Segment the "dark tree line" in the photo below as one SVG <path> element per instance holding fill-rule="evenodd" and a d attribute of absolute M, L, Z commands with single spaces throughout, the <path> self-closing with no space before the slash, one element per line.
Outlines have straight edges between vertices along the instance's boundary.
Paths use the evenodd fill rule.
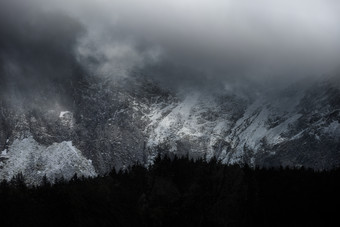
<path fill-rule="evenodd" d="M 106 175 L 93 178 L 79 178 L 75 176 L 68 182 L 61 179 L 57 180 L 53 185 L 44 179 L 41 186 L 35 187 L 27 187 L 24 182 L 24 177 L 20 174 L 9 182 L 3 181 L 0 185 L 0 226 L 335 226 L 340 223 L 339 219 L 340 191 L 340 169 L 318 172 L 308 169 L 291 169 L 285 168 L 271 169 L 249 168 L 248 166 L 224 165 L 215 160 L 208 162 L 201 159 L 193 161 L 185 157 L 181 158 L 158 157 L 149 169 L 137 164 L 126 171 L 117 172 L 113 171 Z"/>

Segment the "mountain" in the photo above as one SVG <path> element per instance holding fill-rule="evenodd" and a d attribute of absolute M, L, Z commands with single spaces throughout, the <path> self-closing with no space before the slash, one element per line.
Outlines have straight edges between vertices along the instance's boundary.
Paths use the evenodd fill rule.
<path fill-rule="evenodd" d="M 0 96 L 0 179 L 10 179 L 21 171 L 30 184 L 38 184 L 45 174 L 49 180 L 63 176 L 68 180 L 75 174 L 89 176 L 106 173 L 113 168 L 120 169 L 137 162 L 147 165 L 152 163 L 159 151 L 192 157 L 218 158 L 224 163 L 247 163 L 252 166 L 303 166 L 318 169 L 328 169 L 340 165 L 340 87 L 334 78 L 321 79 L 313 81 L 304 81 L 277 91 L 264 91 L 252 96 L 228 91 L 199 91 L 194 89 L 180 93 L 167 90 L 160 85 L 147 79 L 132 77 L 115 80 L 108 78 L 83 77 L 68 81 L 60 81 L 51 83 L 24 96 L 18 91 Z"/>

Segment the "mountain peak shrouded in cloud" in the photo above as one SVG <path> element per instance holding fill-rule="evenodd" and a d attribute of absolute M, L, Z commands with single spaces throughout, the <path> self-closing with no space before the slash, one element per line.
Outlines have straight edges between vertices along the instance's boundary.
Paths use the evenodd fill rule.
<path fill-rule="evenodd" d="M 9 33 L 2 36 L 1 46 L 12 41 L 11 51 L 5 48 L 6 56 L 18 52 L 21 58 L 31 59 L 30 54 L 24 54 L 26 49 L 42 52 L 47 69 L 52 61 L 55 69 L 46 74 L 66 75 L 64 62 L 76 61 L 89 70 L 91 74 L 118 77 L 126 77 L 132 73 L 145 75 L 157 80 L 173 88 L 192 86 L 220 85 L 224 83 L 237 84 L 249 81 L 260 84 L 264 81 L 286 83 L 294 79 L 331 72 L 338 66 L 340 57 L 340 2 L 332 0 L 269 1 L 233 0 L 224 1 L 214 0 L 207 1 L 181 0 L 164 1 L 148 0 L 141 1 L 133 0 L 76 0 L 66 1 L 46 0 L 12 1 L 6 0 L 2 3 L 2 32 Z M 9 58 L 2 54 L 3 59 Z M 60 60 L 54 62 L 54 57 Z"/>
<path fill-rule="evenodd" d="M 49 177 L 79 173 L 84 175 L 105 174 L 113 168 L 126 169 L 133 163 L 152 164 L 157 153 L 169 153 L 197 158 L 217 158 L 225 163 L 247 163 L 253 166 L 303 166 L 318 169 L 325 169 L 339 165 L 340 111 L 340 78 L 336 71 L 339 67 L 340 51 L 340 2 L 335 0 L 200 0 L 0 0 L 0 179 L 9 179 L 21 171 L 34 182 L 39 182 L 45 174 Z M 68 155 L 54 155 L 65 150 Z M 78 156 L 70 160 L 69 155 Z M 33 152 L 26 152 L 30 146 Z"/>

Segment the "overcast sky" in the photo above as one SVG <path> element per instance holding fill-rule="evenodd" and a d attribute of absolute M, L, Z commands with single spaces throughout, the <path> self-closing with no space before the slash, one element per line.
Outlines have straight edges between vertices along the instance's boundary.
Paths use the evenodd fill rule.
<path fill-rule="evenodd" d="M 147 75 L 173 87 L 192 86 L 203 86 L 207 84 L 240 83 L 251 80 L 261 83 L 267 81 L 287 82 L 306 76 L 319 75 L 332 72 L 340 65 L 340 1 L 334 0 L 57 0 L 2 0 L 0 8 L 2 13 L 1 32 L 6 33 L 1 40 L 2 43 L 11 42 L 11 36 L 19 36 L 19 42 L 34 49 L 39 45 L 39 39 L 44 39 L 43 45 L 48 45 L 51 34 L 58 38 L 51 40 L 51 47 L 45 51 L 52 51 L 52 56 L 60 58 L 59 54 L 75 58 L 77 62 L 90 70 L 92 74 L 100 76 L 124 77 L 133 73 Z M 27 29 L 27 25 L 21 21 L 31 21 L 32 29 Z M 12 9 L 19 15 L 14 15 L 8 9 Z M 14 32 L 8 32 L 9 27 L 13 27 Z M 64 67 L 65 62 L 54 67 Z M 19 49 L 15 52 L 20 53 L 19 45 L 13 44 Z M 26 37 L 31 41 L 25 42 Z"/>

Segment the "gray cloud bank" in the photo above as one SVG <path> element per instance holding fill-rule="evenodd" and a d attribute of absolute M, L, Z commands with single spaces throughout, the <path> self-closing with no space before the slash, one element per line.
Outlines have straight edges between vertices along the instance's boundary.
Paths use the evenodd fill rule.
<path fill-rule="evenodd" d="M 37 74 L 56 76 L 69 74 L 62 71 L 69 68 L 74 59 L 93 74 L 106 76 L 119 77 L 142 74 L 158 80 L 162 83 L 174 88 L 192 86 L 202 87 L 208 85 L 240 84 L 250 81 L 261 84 L 266 81 L 281 84 L 306 76 L 319 75 L 330 72 L 338 67 L 340 60 L 340 2 L 335 0 L 227 0 L 223 1 L 219 0 L 99 0 L 44 0 L 15 1 L 3 0 L 1 10 L 1 34 L 1 59 L 8 65 L 11 58 L 20 63 L 20 70 L 33 69 L 25 65 L 42 66 Z"/>
<path fill-rule="evenodd" d="M 0 102 L 5 99 L 6 100 L 15 101 L 17 106 L 22 103 L 33 104 L 35 99 L 44 100 L 44 105 L 49 103 L 52 105 L 56 102 L 65 104 L 70 101 L 70 89 L 72 81 L 76 80 L 77 74 L 77 70 L 80 66 L 76 59 L 75 51 L 78 38 L 84 34 L 85 30 L 79 22 L 61 12 L 44 12 L 37 4 L 32 1 L 8 0 L 2 0 L 0 8 Z"/>

